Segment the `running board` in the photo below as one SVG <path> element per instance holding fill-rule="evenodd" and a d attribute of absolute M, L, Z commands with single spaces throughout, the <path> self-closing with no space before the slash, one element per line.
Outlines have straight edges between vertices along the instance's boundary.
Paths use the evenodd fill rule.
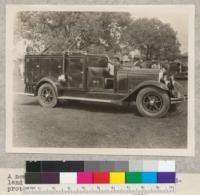
<path fill-rule="evenodd" d="M 27 93 L 21 92 L 17 92 L 14 94 L 19 95 L 31 96 L 35 96 L 34 95 L 33 93 Z"/>
<path fill-rule="evenodd" d="M 59 96 L 61 97 L 57 97 L 57 99 L 64 100 L 77 100 L 84 101 L 95 102 L 110 103 L 119 103 L 122 101 L 116 100 L 105 99 L 91 98 L 80 97 L 66 96 Z M 34 96 L 34 94 L 30 93 L 17 92 L 16 95 L 32 96 Z"/>
<path fill-rule="evenodd" d="M 58 98 L 58 99 L 65 100 L 75 100 L 86 101 L 95 102 L 110 103 L 116 103 L 120 101 L 106 99 L 102 99 L 90 98 L 79 97 L 65 96 L 61 96 L 59 97 Z"/>

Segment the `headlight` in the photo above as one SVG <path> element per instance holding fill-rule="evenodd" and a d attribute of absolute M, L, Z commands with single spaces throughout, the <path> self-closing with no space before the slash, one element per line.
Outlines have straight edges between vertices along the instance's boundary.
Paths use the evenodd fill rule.
<path fill-rule="evenodd" d="M 171 81 L 173 85 L 174 85 L 176 81 L 175 80 L 174 75 L 171 75 L 170 78 Z"/>
<path fill-rule="evenodd" d="M 163 77 L 164 73 L 161 69 L 159 73 L 159 81 L 161 81 Z"/>
<path fill-rule="evenodd" d="M 175 83 L 174 76 L 173 75 L 169 75 L 165 72 L 161 71 L 159 74 L 159 81 L 163 83 L 167 86 L 169 90 L 172 90 Z"/>

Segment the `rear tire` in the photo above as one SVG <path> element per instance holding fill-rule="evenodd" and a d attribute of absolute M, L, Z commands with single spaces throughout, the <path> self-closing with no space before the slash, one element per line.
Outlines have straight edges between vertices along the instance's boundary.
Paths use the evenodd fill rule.
<path fill-rule="evenodd" d="M 136 105 L 139 112 L 142 116 L 152 117 L 156 118 L 162 117 L 166 115 L 170 107 L 170 99 L 168 94 L 164 91 L 156 88 L 150 87 L 146 88 L 144 88 L 140 90 L 137 96 L 136 101 Z"/>
<path fill-rule="evenodd" d="M 51 108 L 56 106 L 58 101 L 57 98 L 56 93 L 54 88 L 51 84 L 47 83 L 46 83 L 42 85 L 41 85 L 38 91 L 38 100 L 39 104 L 43 107 Z"/>

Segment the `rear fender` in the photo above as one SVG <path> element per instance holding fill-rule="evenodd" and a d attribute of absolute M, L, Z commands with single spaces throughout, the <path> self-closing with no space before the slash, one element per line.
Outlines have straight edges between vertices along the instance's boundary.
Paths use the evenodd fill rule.
<path fill-rule="evenodd" d="M 130 90 L 130 93 L 121 101 L 125 101 L 129 102 L 133 100 L 136 100 L 137 94 L 138 94 L 140 90 L 146 87 L 152 87 L 160 89 L 166 91 L 169 95 L 169 90 L 166 85 L 158 81 L 150 80 L 152 81 L 145 81 L 137 85 L 134 89 Z"/>
<path fill-rule="evenodd" d="M 36 89 L 34 95 L 37 96 L 39 88 L 41 88 L 39 87 L 45 83 L 48 83 L 52 85 L 55 91 L 57 97 L 59 94 L 59 92 L 60 84 L 56 78 L 52 77 L 45 77 L 41 79 L 36 85 Z"/>

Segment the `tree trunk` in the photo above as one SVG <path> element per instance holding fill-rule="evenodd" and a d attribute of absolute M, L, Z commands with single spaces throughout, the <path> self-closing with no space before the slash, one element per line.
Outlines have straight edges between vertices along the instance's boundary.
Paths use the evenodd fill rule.
<path fill-rule="evenodd" d="M 149 60 L 149 48 L 150 50 L 149 45 L 147 45 L 146 54 L 146 59 Z"/>

